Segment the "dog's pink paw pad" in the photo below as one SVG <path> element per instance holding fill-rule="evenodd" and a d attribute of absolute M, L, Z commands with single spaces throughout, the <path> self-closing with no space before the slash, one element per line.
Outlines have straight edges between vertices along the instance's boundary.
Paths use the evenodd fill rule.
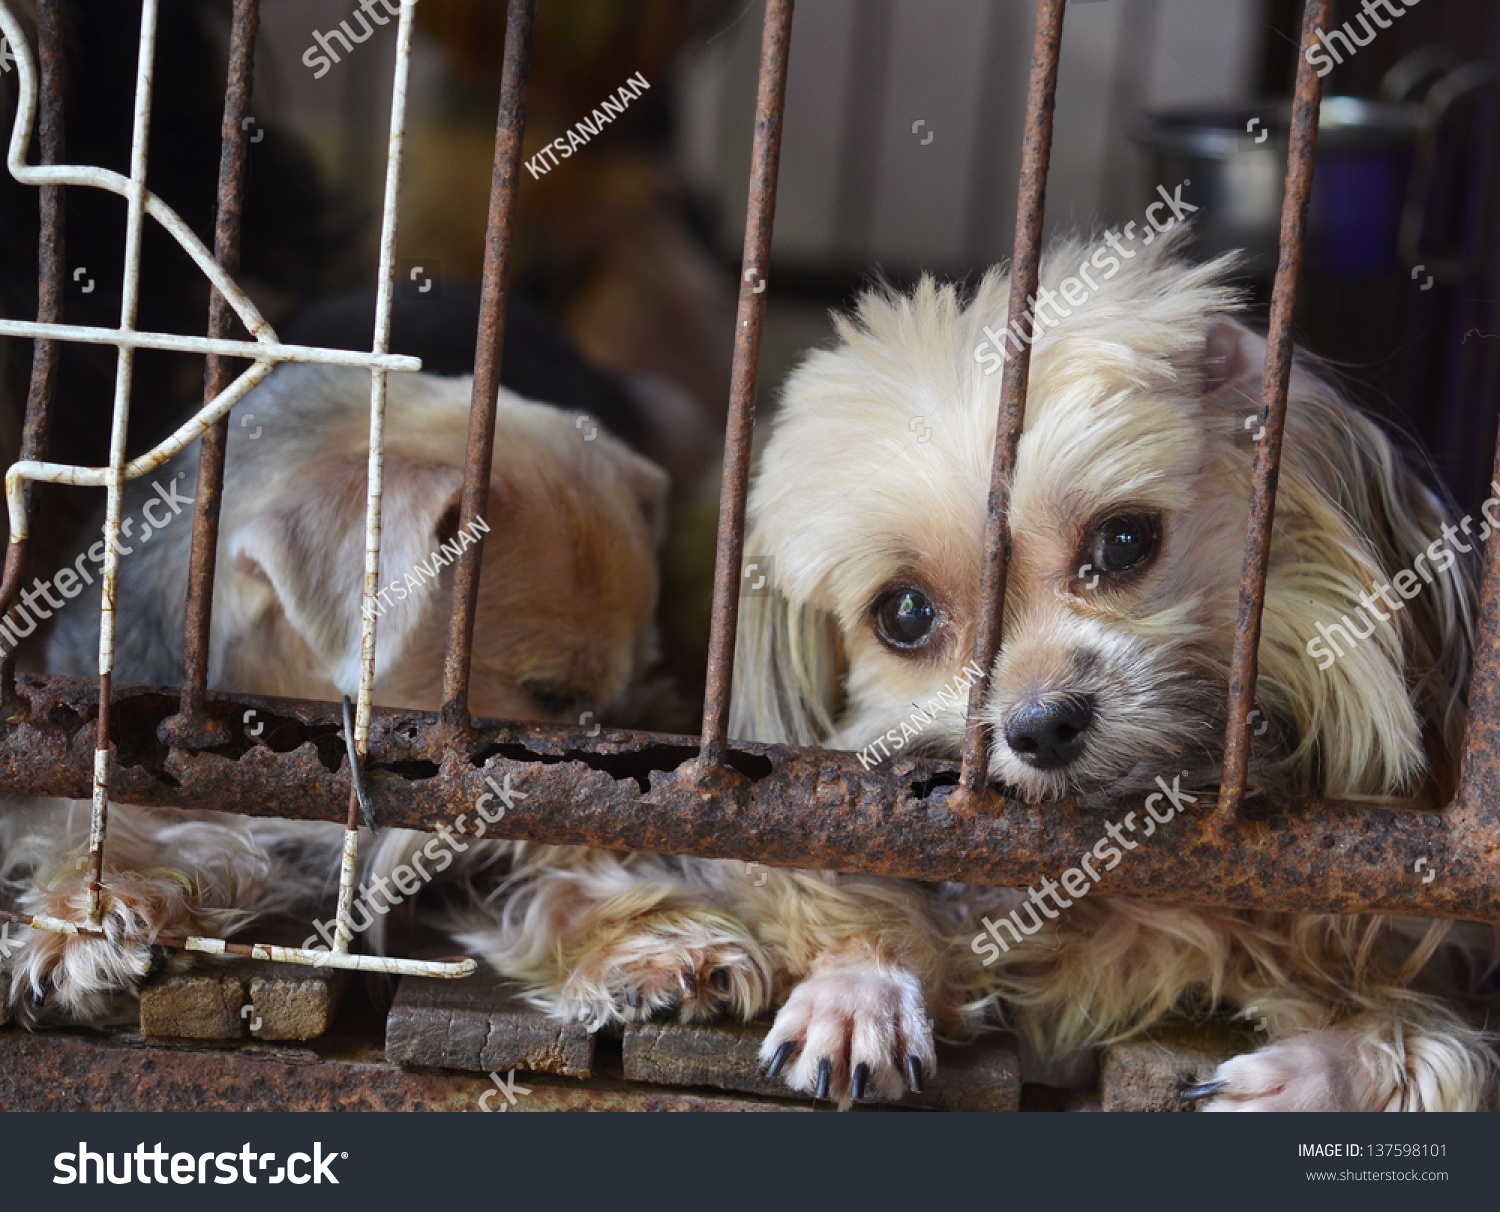
<path fill-rule="evenodd" d="M 935 1071 L 936 1062 L 932 1031 L 919 979 L 904 970 L 865 964 L 841 968 L 807 979 L 793 990 L 764 1041 L 759 1055 L 772 1076 L 781 1074 L 793 1089 L 838 1102 L 843 1107 L 870 1094 L 889 1099 L 900 1098 L 908 1088 L 920 1092 L 924 1078 Z"/>
<path fill-rule="evenodd" d="M 1312 1032 L 1230 1059 L 1219 1066 L 1211 1080 L 1184 1092 L 1183 1097 L 1191 1101 L 1206 1099 L 1200 1110 L 1217 1112 L 1346 1111 L 1358 1109 L 1354 1090 L 1356 1074 L 1354 1064 L 1336 1035 Z"/>

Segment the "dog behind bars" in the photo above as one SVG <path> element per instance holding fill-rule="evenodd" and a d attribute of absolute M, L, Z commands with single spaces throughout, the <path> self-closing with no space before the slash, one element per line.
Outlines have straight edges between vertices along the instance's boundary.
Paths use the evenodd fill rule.
<path fill-rule="evenodd" d="M 470 705 L 479 716 L 575 722 L 586 708 L 608 718 L 621 712 L 654 655 L 655 549 L 664 528 L 666 476 L 605 432 L 584 434 L 566 413 L 501 392 L 488 504 L 479 522 L 459 531 L 459 508 L 471 381 L 420 375 L 391 375 L 386 425 L 379 636 L 374 697 L 377 703 L 434 710 L 438 707 L 454 554 L 479 538 L 487 545 L 477 609 Z M 255 425 L 230 426 L 208 675 L 211 686 L 267 695 L 333 700 L 357 688 L 360 665 L 369 399 L 367 372 L 287 365 L 247 398 Z M 170 960 L 151 938 L 223 933 L 286 910 L 303 911 L 325 899 L 341 845 L 338 827 L 115 807 L 111 809 L 102 898 L 108 942 L 30 930 L 11 956 L 12 996 L 27 1021 L 104 1022 L 129 1009 L 129 994 Z M 173 683 L 179 679 L 192 522 L 181 502 L 196 481 L 196 447 L 127 489 L 121 541 L 115 680 L 128 683 Z M 2 820 L 7 880 L 26 910 L 81 923 L 87 911 L 87 803 L 8 806 Z M 97 670 L 98 588 L 83 593 L 61 612 L 47 650 L 52 672 L 91 677 Z M 507 848 L 491 845 L 488 859 L 503 859 Z M 87 550 L 70 567 L 88 572 Z"/>
<path fill-rule="evenodd" d="M 1008 277 L 992 271 L 970 297 L 926 279 L 909 295 L 875 288 L 791 377 L 753 488 L 746 551 L 775 566 L 777 595 L 749 601 L 740 636 L 736 736 L 865 750 L 880 737 L 911 753 L 956 757 L 965 721 L 941 709 L 912 737 L 912 705 L 933 703 L 971 656 L 1000 378 L 999 363 L 1032 344 L 1031 385 L 1008 513 L 1013 545 L 1002 633 L 984 713 L 994 732 L 989 773 L 1040 810 L 1059 797 L 1096 808 L 1172 786 L 1184 803 L 1218 780 L 1242 549 L 1266 342 L 1239 322 L 1228 261 L 1194 267 L 1161 242 L 1153 250 L 1062 244 L 1045 261 L 1041 279 L 1058 308 L 1051 328 L 1007 316 Z M 1229 1061 L 1191 1095 L 1213 1110 L 1476 1109 L 1493 1086 L 1492 1039 L 1460 1011 L 1461 1000 L 1491 963 L 1491 928 L 1411 919 L 1177 908 L 1122 898 L 1045 891 L 921 886 L 774 872 L 771 893 L 783 922 L 817 923 L 825 907 L 873 897 L 880 923 L 835 947 L 801 946 L 791 971 L 801 979 L 764 1043 L 763 1057 L 795 1087 L 855 1096 L 874 1082 L 892 1090 L 927 1038 L 926 1015 L 948 1023 L 993 1011 L 1045 1059 L 1065 1059 L 1145 1031 L 1169 1015 L 1227 1016 L 1254 1005 L 1269 1030 L 1265 1047 Z M 1292 381 L 1261 641 L 1253 783 L 1269 790 L 1409 806 L 1422 784 L 1444 803 L 1455 786 L 1471 640 L 1474 549 L 1492 526 L 1455 525 L 1387 437 L 1309 359 L 1299 358 Z M 1118 866 L 1155 828 L 1141 812 L 1142 831 L 1083 861 Z"/>
<path fill-rule="evenodd" d="M 1049 331 L 1022 323 L 1006 345 L 1007 276 L 991 272 L 970 297 L 926 279 L 910 296 L 875 288 L 790 378 L 752 490 L 746 552 L 775 568 L 775 594 L 746 599 L 738 647 L 733 733 L 746 739 L 956 757 L 964 725 L 951 687 L 968 681 L 1000 375 L 990 373 L 1025 340 L 1034 347 L 1027 418 L 1012 489 L 1010 587 L 985 716 L 994 729 L 989 773 L 1040 807 L 1062 796 L 1094 809 L 1168 785 L 1183 804 L 1217 780 L 1239 576 L 1265 342 L 1239 322 L 1228 262 L 1192 267 L 1162 242 L 1117 256 L 1065 243 L 1043 265 L 1043 286 L 1074 304 Z M 706 860 L 599 856 L 590 892 L 618 881 L 608 904 L 519 870 L 461 939 L 505 973 L 529 982 L 536 1003 L 595 1026 L 671 1012 L 685 1019 L 781 1006 L 760 1055 L 794 1089 L 848 1103 L 920 1089 L 935 1065 L 934 1034 L 962 1035 L 994 1017 L 1018 1030 L 1044 1065 L 1066 1066 L 1099 1045 L 1139 1035 L 1170 1015 L 1226 1016 L 1254 1005 L 1267 1022 L 1267 1046 L 1228 1062 L 1193 1095 L 1213 1110 L 1477 1108 L 1490 1092 L 1495 1070 L 1490 1037 L 1461 1012 L 1461 999 L 1488 967 L 1495 939 L 1489 927 L 1373 917 L 1187 909 L 1081 894 L 1060 915 L 1033 891 L 943 886 Z M 1410 805 L 1424 779 L 1437 798 L 1453 791 L 1471 633 L 1473 549 L 1388 439 L 1305 357 L 1294 371 L 1261 646 L 1260 728 L 1251 776 L 1262 789 Z M 1150 836 L 1143 832 L 1092 856 L 1108 872 Z M 1316 644 L 1356 613 L 1351 643 L 1330 656 Z M 726 946 L 748 938 L 738 965 Z"/>

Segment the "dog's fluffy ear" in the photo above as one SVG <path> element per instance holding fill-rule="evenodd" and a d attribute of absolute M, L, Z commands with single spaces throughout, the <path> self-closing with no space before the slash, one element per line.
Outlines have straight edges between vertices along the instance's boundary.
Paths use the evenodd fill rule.
<path fill-rule="evenodd" d="M 1241 411 L 1248 416 L 1259 407 L 1267 344 L 1266 339 L 1229 317 L 1215 317 L 1210 322 L 1205 339 L 1205 348 L 1201 364 L 1205 397 L 1211 406 L 1229 411 Z"/>
<path fill-rule="evenodd" d="M 741 600 L 735 657 L 735 674 L 729 731 L 736 739 L 807 746 L 823 744 L 833 729 L 845 664 L 837 626 L 830 614 L 786 596 L 772 584 L 745 593 Z"/>
<path fill-rule="evenodd" d="M 252 515 L 230 538 L 229 554 L 263 574 L 286 618 L 321 661 L 338 689 L 353 696 L 358 687 L 361 649 L 361 612 L 364 581 L 367 472 L 364 457 L 332 460 L 310 468 L 290 497 Z M 394 587 L 378 606 L 376 682 L 387 673 L 445 583 L 438 574 L 461 544 L 455 539 L 462 472 L 460 468 L 388 458 L 384 470 L 380 588 Z"/>
<path fill-rule="evenodd" d="M 653 548 L 660 549 L 665 539 L 668 525 L 668 511 L 671 483 L 669 475 L 656 464 L 622 445 L 618 451 L 629 485 L 640 506 Z"/>
<path fill-rule="evenodd" d="M 1430 768 L 1444 794 L 1455 770 L 1462 729 L 1462 698 L 1467 682 L 1473 587 L 1471 564 L 1461 556 L 1446 572 L 1428 549 L 1442 540 L 1446 511 L 1379 427 L 1342 397 L 1304 358 L 1292 372 L 1261 647 L 1260 700 L 1278 717 L 1292 722 L 1300 745 L 1289 764 L 1293 771 L 1321 769 L 1323 788 L 1310 779 L 1308 789 L 1334 795 L 1403 793 Z M 1258 409 L 1267 341 L 1231 319 L 1218 318 L 1208 328 L 1202 375 L 1209 406 L 1238 422 Z M 1377 595 L 1373 611 L 1362 606 L 1361 595 L 1374 594 L 1405 569 L 1421 577 L 1418 591 L 1397 610 Z M 1324 631 L 1346 634 L 1352 620 L 1356 636 L 1339 657 L 1328 645 Z"/>

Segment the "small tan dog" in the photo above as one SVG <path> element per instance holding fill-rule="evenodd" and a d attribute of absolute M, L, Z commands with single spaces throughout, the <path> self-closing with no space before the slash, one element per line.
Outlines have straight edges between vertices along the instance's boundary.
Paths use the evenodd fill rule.
<path fill-rule="evenodd" d="M 478 606 L 471 703 L 478 716 L 576 722 L 581 710 L 616 711 L 654 655 L 655 550 L 664 529 L 667 477 L 606 433 L 584 435 L 564 412 L 501 392 L 489 505 L 484 515 L 486 551 Z M 250 693 L 335 700 L 358 685 L 370 378 L 362 371 L 288 365 L 277 370 L 246 402 L 256 426 L 231 426 L 215 592 L 210 683 Z M 142 937 L 221 932 L 274 912 L 315 904 L 336 867 L 339 830 L 322 826 L 116 807 L 111 812 L 104 905 L 110 934 Z M 389 381 L 381 574 L 384 587 L 378 636 L 375 701 L 435 711 L 439 705 L 453 553 L 473 539 L 457 534 L 471 380 L 393 374 Z M 174 683 L 180 676 L 191 510 L 143 512 L 160 483 L 162 501 L 196 482 L 196 447 L 127 491 L 124 517 L 166 518 L 147 534 L 130 527 L 123 538 L 115 682 Z M 119 997 L 162 966 L 161 950 L 30 931 L 12 956 L 12 996 L 30 1021 L 49 1018 L 98 1023 L 114 1017 Z M 6 871 L 27 909 L 81 922 L 85 910 L 87 805 L 7 807 L 3 824 Z M 89 677 L 97 671 L 98 589 L 63 610 L 47 650 L 51 671 Z"/>

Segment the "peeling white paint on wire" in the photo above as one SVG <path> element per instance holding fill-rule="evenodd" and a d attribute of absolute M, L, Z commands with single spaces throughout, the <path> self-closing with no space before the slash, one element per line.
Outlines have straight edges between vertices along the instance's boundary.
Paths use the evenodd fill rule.
<path fill-rule="evenodd" d="M 283 361 L 365 367 L 371 371 L 371 437 L 361 666 L 355 740 L 360 756 L 367 754 L 377 612 L 371 608 L 378 582 L 386 375 L 391 371 L 420 371 L 420 360 L 389 354 L 395 238 L 415 0 L 401 0 L 382 226 L 376 337 L 370 354 L 282 344 L 255 306 L 175 211 L 145 187 L 160 0 L 143 0 L 134 105 L 130 176 L 93 166 L 28 164 L 27 159 L 37 112 L 37 70 L 21 26 L 5 0 L 0 0 L 0 67 L 19 72 L 18 101 L 5 161 L 10 174 L 23 186 L 68 185 L 105 190 L 127 200 L 126 250 L 119 325 L 113 329 L 0 320 L 0 335 L 115 346 L 118 354 L 109 466 L 92 468 L 36 461 L 18 462 L 5 475 L 12 543 L 28 538 L 23 487 L 30 480 L 107 488 L 99 659 L 101 677 L 112 672 L 115 634 L 114 610 L 124 484 L 161 466 L 200 437 Z M 233 356 L 251 360 L 253 364 L 166 440 L 133 461 L 125 458 L 134 353 L 142 348 Z M 144 227 L 148 217 L 164 227 L 230 305 L 252 338 L 248 341 L 215 340 L 136 330 Z M 248 948 L 252 958 L 427 976 L 464 976 L 475 970 L 473 960 L 416 961 L 347 953 L 358 831 L 350 831 L 344 850 L 339 905 L 343 949 L 337 954 L 255 944 Z M 91 863 L 101 865 L 107 834 L 112 754 L 107 747 L 96 751 L 91 836 Z M 100 889 L 97 882 L 90 887 L 88 923 L 83 927 L 56 919 L 7 917 L 36 929 L 100 936 Z M 227 948 L 221 939 L 182 939 L 184 949 L 222 955 Z"/>

